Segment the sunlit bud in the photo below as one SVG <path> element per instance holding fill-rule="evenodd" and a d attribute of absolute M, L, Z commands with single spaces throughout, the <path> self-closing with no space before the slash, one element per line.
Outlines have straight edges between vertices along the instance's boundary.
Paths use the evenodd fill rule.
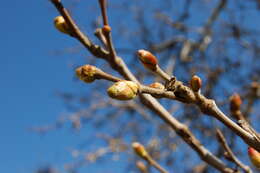
<path fill-rule="evenodd" d="M 239 94 L 235 93 L 230 97 L 230 109 L 231 111 L 235 111 L 240 110 L 240 107 L 242 103 L 242 101 Z"/>
<path fill-rule="evenodd" d="M 131 100 L 131 99 L 135 98 L 138 92 L 139 86 L 135 82 L 129 81 L 120 81 L 115 83 L 114 83 L 111 87 L 107 89 L 107 92 L 110 97 L 115 99 L 122 100 Z"/>
<path fill-rule="evenodd" d="M 165 89 L 165 86 L 162 84 L 158 82 L 157 82 L 150 84 L 149 87 L 163 90 Z"/>
<path fill-rule="evenodd" d="M 248 147 L 248 155 L 253 165 L 259 169 L 260 169 L 260 153 L 258 151 L 251 147 Z"/>
<path fill-rule="evenodd" d="M 143 158 L 145 158 L 149 155 L 148 154 L 144 146 L 141 144 L 137 142 L 133 142 L 135 143 L 132 143 L 132 147 L 134 151 L 135 151 L 137 155 Z"/>
<path fill-rule="evenodd" d="M 136 167 L 142 172 L 147 172 L 147 166 L 141 161 L 137 161 L 136 163 Z"/>
<path fill-rule="evenodd" d="M 63 16 L 57 16 L 54 20 L 54 24 L 57 29 L 61 32 L 72 36 L 72 34 L 71 30 L 70 30 L 68 25 L 64 19 Z"/>
<path fill-rule="evenodd" d="M 194 92 L 198 92 L 200 89 L 202 85 L 202 81 L 201 78 L 196 75 L 194 75 L 190 81 L 190 84 L 191 88 Z"/>
<path fill-rule="evenodd" d="M 111 31 L 111 27 L 108 25 L 104 25 L 102 29 L 102 32 L 105 33 L 110 33 Z"/>
<path fill-rule="evenodd" d="M 90 83 L 94 81 L 95 79 L 95 75 L 98 69 L 94 66 L 89 65 L 86 65 L 82 66 L 76 69 L 76 74 L 79 78 L 81 80 L 87 83 Z"/>
<path fill-rule="evenodd" d="M 156 57 L 150 52 L 145 50 L 138 50 L 137 53 L 138 56 L 143 65 L 150 70 L 155 71 L 157 67 L 158 62 Z"/>

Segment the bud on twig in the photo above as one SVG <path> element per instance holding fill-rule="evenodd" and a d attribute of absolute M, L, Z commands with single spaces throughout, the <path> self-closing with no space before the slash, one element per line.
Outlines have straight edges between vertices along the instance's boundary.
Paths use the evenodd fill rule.
<path fill-rule="evenodd" d="M 144 146 L 141 144 L 137 142 L 133 142 L 135 143 L 132 143 L 132 147 L 133 149 L 136 153 L 136 154 L 142 158 L 146 159 L 148 155 L 148 154 Z"/>
<path fill-rule="evenodd" d="M 71 30 L 70 29 L 68 25 L 63 17 L 64 16 L 57 16 L 56 18 L 55 16 L 54 23 L 55 27 L 61 32 L 67 34 L 71 36 L 73 35 Z"/>
<path fill-rule="evenodd" d="M 165 88 L 165 86 L 163 84 L 156 82 L 151 84 L 148 86 L 152 88 L 164 90 Z M 161 96 L 156 94 L 152 94 L 152 96 L 159 99 L 163 97 Z"/>
<path fill-rule="evenodd" d="M 79 78 L 81 80 L 87 83 L 91 83 L 92 82 L 96 79 L 95 76 L 98 69 L 94 66 L 89 65 L 85 65 L 76 69 L 76 74 Z"/>
<path fill-rule="evenodd" d="M 165 89 L 165 86 L 162 84 L 158 82 L 157 82 L 150 84 L 149 87 L 163 90 Z"/>
<path fill-rule="evenodd" d="M 115 99 L 122 100 L 130 100 L 136 97 L 136 96 L 138 92 L 139 86 L 135 82 L 129 81 L 120 81 L 115 83 L 109 88 L 108 88 L 107 92 L 110 97 Z"/>
<path fill-rule="evenodd" d="M 196 75 L 194 75 L 190 81 L 190 84 L 191 88 L 194 92 L 198 92 L 202 86 L 202 82 L 201 78 Z"/>
<path fill-rule="evenodd" d="M 141 161 L 137 161 L 136 164 L 136 166 L 142 173 L 146 173 L 147 171 L 147 166 Z"/>
<path fill-rule="evenodd" d="M 239 94 L 235 93 L 230 97 L 230 110 L 232 111 L 236 111 L 240 110 L 240 109 L 242 102 L 242 101 Z"/>
<path fill-rule="evenodd" d="M 157 59 L 151 52 L 144 50 L 140 49 L 142 50 L 138 50 L 137 53 L 138 56 L 140 60 L 147 69 L 154 71 L 157 69 L 157 65 L 158 63 Z"/>
<path fill-rule="evenodd" d="M 251 147 L 248 147 L 248 155 L 253 165 L 259 169 L 260 169 L 260 153 L 258 151 Z"/>
<path fill-rule="evenodd" d="M 105 35 L 106 34 L 111 32 L 111 27 L 108 25 L 104 25 L 102 29 L 102 31 Z"/>

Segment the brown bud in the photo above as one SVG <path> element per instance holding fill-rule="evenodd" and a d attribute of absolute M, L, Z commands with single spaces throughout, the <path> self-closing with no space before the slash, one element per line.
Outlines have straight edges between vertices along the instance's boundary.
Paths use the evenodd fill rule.
<path fill-rule="evenodd" d="M 156 82 L 151 84 L 150 83 L 149 87 L 163 90 L 165 89 L 165 86 L 163 84 Z"/>
<path fill-rule="evenodd" d="M 191 88 L 194 92 L 198 92 L 202 86 L 202 82 L 201 78 L 196 75 L 194 75 L 190 81 L 190 84 Z"/>
<path fill-rule="evenodd" d="M 110 33 L 111 31 L 111 27 L 108 25 L 104 25 L 102 29 L 102 32 L 105 33 Z"/>
<path fill-rule="evenodd" d="M 81 80 L 87 83 L 91 83 L 92 82 L 96 79 L 95 76 L 98 69 L 94 66 L 89 65 L 86 65 L 82 66 L 76 69 L 76 74 L 79 78 Z"/>
<path fill-rule="evenodd" d="M 235 93 L 230 97 L 230 110 L 234 112 L 235 111 L 241 110 L 240 109 L 242 102 L 242 101 L 239 94 Z"/>
<path fill-rule="evenodd" d="M 151 52 L 144 50 L 140 49 L 142 50 L 138 50 L 137 53 L 138 56 L 143 65 L 148 69 L 154 71 L 157 69 L 157 65 L 158 63 L 157 59 Z"/>
<path fill-rule="evenodd" d="M 132 147 L 134 151 L 135 151 L 137 155 L 143 158 L 145 158 L 149 155 L 148 154 L 144 146 L 141 144 L 137 142 L 133 142 L 135 143 L 132 143 Z"/>
<path fill-rule="evenodd" d="M 260 169 L 260 153 L 258 151 L 251 147 L 248 147 L 248 155 L 251 161 L 254 166 Z"/>
<path fill-rule="evenodd" d="M 122 100 L 131 100 L 131 99 L 135 98 L 138 92 L 139 86 L 135 82 L 129 81 L 120 81 L 115 83 L 114 83 L 111 87 L 107 89 L 107 92 L 110 97 L 115 99 Z"/>

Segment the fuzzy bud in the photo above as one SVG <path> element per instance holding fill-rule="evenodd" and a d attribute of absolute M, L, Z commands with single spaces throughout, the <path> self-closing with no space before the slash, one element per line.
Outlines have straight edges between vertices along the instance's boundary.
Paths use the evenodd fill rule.
<path fill-rule="evenodd" d="M 115 83 L 114 83 L 111 87 L 107 89 L 107 92 L 110 97 L 115 99 L 122 100 L 131 100 L 131 99 L 135 98 L 138 92 L 139 86 L 135 82 L 129 81 L 120 81 Z"/>
<path fill-rule="evenodd" d="M 201 78 L 196 75 L 194 75 L 190 81 L 190 84 L 191 88 L 194 92 L 198 92 L 202 86 L 202 82 Z"/>
<path fill-rule="evenodd" d="M 79 78 L 81 80 L 87 83 L 91 83 L 92 82 L 96 79 L 95 76 L 98 69 L 94 66 L 89 65 L 86 65 L 82 66 L 76 69 L 76 74 Z"/>
<path fill-rule="evenodd" d="M 58 16 L 54 18 L 54 24 L 57 29 L 61 32 L 72 36 L 72 31 L 70 30 L 68 25 L 63 17 L 64 16 Z"/>
<path fill-rule="evenodd" d="M 135 143 L 132 143 L 132 147 L 133 149 L 136 153 L 136 154 L 142 158 L 146 158 L 148 155 L 148 154 L 144 146 L 141 144 L 137 142 L 133 142 Z"/>
<path fill-rule="evenodd" d="M 260 153 L 258 151 L 251 147 L 248 147 L 248 155 L 253 165 L 259 169 L 260 169 Z"/>
<path fill-rule="evenodd" d="M 154 71 L 157 69 L 157 65 L 158 63 L 157 59 L 151 52 L 144 50 L 140 49 L 142 50 L 138 50 L 137 53 L 138 56 L 143 65 L 148 69 Z"/>
<path fill-rule="evenodd" d="M 242 101 L 239 94 L 235 93 L 230 97 L 230 110 L 232 111 L 236 111 L 240 110 L 240 107 L 242 103 Z"/>

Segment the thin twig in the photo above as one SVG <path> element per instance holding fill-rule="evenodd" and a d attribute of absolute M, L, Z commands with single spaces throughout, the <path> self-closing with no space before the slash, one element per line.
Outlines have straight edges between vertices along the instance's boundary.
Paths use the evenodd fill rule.
<path fill-rule="evenodd" d="M 231 149 L 228 145 L 226 140 L 222 132 L 218 129 L 217 130 L 217 136 L 219 141 L 223 147 L 226 151 L 230 160 L 236 164 L 241 168 L 247 173 L 252 173 L 252 171 L 249 166 L 246 165 L 241 162 L 234 154 Z"/>
<path fill-rule="evenodd" d="M 159 172 L 163 173 L 167 173 L 169 172 L 165 170 L 159 163 L 155 161 L 143 145 L 137 142 L 134 142 L 132 145 L 133 148 L 136 154 L 143 159 L 149 164 L 158 170 Z"/>
<path fill-rule="evenodd" d="M 104 24 L 103 28 L 103 32 L 105 37 L 107 41 L 107 45 L 109 52 L 110 56 L 110 60 L 109 61 L 111 65 L 115 64 L 116 62 L 117 55 L 113 44 L 111 32 L 111 28 L 108 23 L 108 19 L 106 5 L 107 7 L 107 1 L 105 0 L 99 0 L 99 2 L 100 6 L 103 19 L 103 24 Z"/>
<path fill-rule="evenodd" d="M 147 162 L 157 169 L 159 172 L 164 173 L 168 173 L 168 171 L 167 171 L 158 163 L 149 155 L 146 159 L 147 159 Z"/>
<path fill-rule="evenodd" d="M 170 81 L 171 77 L 158 66 L 160 65 L 155 66 L 157 67 L 155 71 L 155 73 L 159 75 L 160 77 L 166 81 Z"/>

